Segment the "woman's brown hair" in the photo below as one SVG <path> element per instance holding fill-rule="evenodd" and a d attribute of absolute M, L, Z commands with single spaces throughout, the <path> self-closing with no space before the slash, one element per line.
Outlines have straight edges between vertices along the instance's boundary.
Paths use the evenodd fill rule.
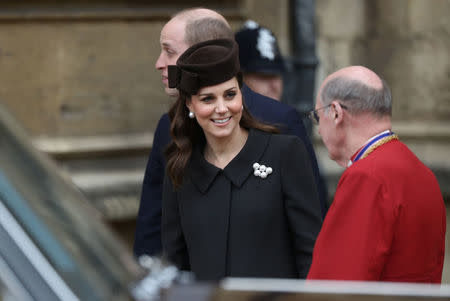
<path fill-rule="evenodd" d="M 179 188 L 182 184 L 185 170 L 191 156 L 194 145 L 205 144 L 205 137 L 202 129 L 195 119 L 191 119 L 187 116 L 189 112 L 186 106 L 186 101 L 190 99 L 191 95 L 180 91 L 179 97 L 169 110 L 168 114 L 171 121 L 170 126 L 170 131 L 172 140 L 169 144 L 165 151 L 167 162 L 166 171 L 171 179 L 175 189 Z M 272 125 L 266 124 L 258 121 L 250 114 L 243 101 L 243 107 L 242 116 L 239 125 L 246 129 L 256 129 L 272 133 L 279 133 L 278 128 Z M 240 72 L 237 77 L 240 89 L 242 86 L 242 76 Z"/>

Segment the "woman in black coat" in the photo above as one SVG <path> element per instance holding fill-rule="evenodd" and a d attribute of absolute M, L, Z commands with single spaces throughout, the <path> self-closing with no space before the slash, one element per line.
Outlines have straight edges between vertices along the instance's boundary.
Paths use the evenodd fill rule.
<path fill-rule="evenodd" d="M 167 149 L 167 168 L 163 194 L 162 225 L 163 253 L 181 269 L 192 270 L 200 280 L 215 280 L 226 276 L 241 277 L 264 277 L 305 278 L 310 265 L 314 243 L 321 226 L 321 211 L 311 166 L 305 148 L 300 139 L 294 136 L 278 135 L 276 127 L 260 123 L 250 115 L 243 104 L 237 45 L 233 40 L 218 39 L 199 43 L 189 48 L 178 60 L 176 66 L 169 66 L 169 85 L 179 90 L 180 96 L 170 111 L 172 140 Z"/>

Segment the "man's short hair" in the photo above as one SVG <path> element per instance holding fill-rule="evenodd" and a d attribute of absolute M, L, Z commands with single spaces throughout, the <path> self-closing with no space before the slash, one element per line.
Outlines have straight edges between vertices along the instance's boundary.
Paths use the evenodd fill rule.
<path fill-rule="evenodd" d="M 381 89 L 376 89 L 365 84 L 360 81 L 346 78 L 347 77 L 339 76 L 328 81 L 323 88 L 321 94 L 322 105 L 327 106 L 334 100 L 339 100 L 348 107 L 348 111 L 353 114 L 368 112 L 380 117 L 392 115 L 392 99 L 390 90 L 386 82 L 381 78 L 382 84 Z"/>
<path fill-rule="evenodd" d="M 214 18 L 208 17 L 198 19 L 191 21 L 187 21 L 185 29 L 185 42 L 190 46 L 204 41 L 216 39 L 229 39 L 234 40 L 234 34 L 227 24 L 221 20 Z"/>

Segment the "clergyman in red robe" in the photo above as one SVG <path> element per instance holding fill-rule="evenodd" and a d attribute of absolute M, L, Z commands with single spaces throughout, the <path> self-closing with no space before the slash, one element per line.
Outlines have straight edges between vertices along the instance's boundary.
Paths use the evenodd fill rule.
<path fill-rule="evenodd" d="M 340 179 L 333 202 L 325 219 L 314 248 L 312 264 L 307 279 L 386 281 L 440 283 L 442 274 L 445 250 L 446 215 L 444 202 L 437 180 L 431 171 L 417 158 L 391 129 L 392 102 L 389 88 L 383 79 L 367 68 L 360 66 L 351 66 L 340 70 L 327 77 L 320 89 L 316 103 L 316 109 L 310 114 L 319 124 L 319 132 L 331 158 L 341 165 L 347 168 Z"/>

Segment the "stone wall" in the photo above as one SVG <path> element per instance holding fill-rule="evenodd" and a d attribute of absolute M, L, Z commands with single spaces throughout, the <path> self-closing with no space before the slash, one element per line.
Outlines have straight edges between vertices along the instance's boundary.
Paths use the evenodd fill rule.
<path fill-rule="evenodd" d="M 56 21 L 47 20 L 40 22 L 15 22 L 0 25 L 0 46 L 3 54 L 0 58 L 0 80 L 2 84 L 0 90 L 1 98 L 16 115 L 31 135 L 52 137 L 109 135 L 114 134 L 140 132 L 145 131 L 145 125 L 148 120 L 157 120 L 167 105 L 161 90 L 150 84 L 158 82 L 160 76 L 155 72 L 150 72 L 154 67 L 153 57 L 149 55 L 150 49 L 159 48 L 158 40 L 143 37 L 157 37 L 162 23 L 156 21 L 153 27 L 144 22 L 123 23 L 109 20 L 93 22 L 88 20 Z"/>
<path fill-rule="evenodd" d="M 201 5 L 201 1 L 162 0 L 152 1 L 130 0 L 67 0 L 63 2 L 55 0 L 43 0 L 31 1 L 19 0 L 15 1 L 1 1 L 0 6 L 0 90 L 0 101 L 15 115 L 31 136 L 38 139 L 45 138 L 49 148 L 55 149 L 55 144 L 68 139 L 79 138 L 79 145 L 84 144 L 84 137 L 101 137 L 100 141 L 113 137 L 152 133 L 160 116 L 168 109 L 170 102 L 164 92 L 159 72 L 155 70 L 155 62 L 160 52 L 159 33 L 172 14 L 184 8 Z M 244 19 L 244 10 L 237 0 L 210 0 L 209 4 L 225 14 L 235 27 Z M 66 147 L 78 147 L 69 143 Z M 151 147 L 151 140 L 146 144 Z"/>
<path fill-rule="evenodd" d="M 390 83 L 394 97 L 394 119 L 403 121 L 424 122 L 450 122 L 450 17 L 450 1 L 446 0 L 427 1 L 423 0 L 372 1 L 350 0 L 317 0 L 317 9 L 318 46 L 321 63 L 319 70 L 320 80 L 328 73 L 340 67 L 352 64 L 361 64 L 372 68 Z"/>

